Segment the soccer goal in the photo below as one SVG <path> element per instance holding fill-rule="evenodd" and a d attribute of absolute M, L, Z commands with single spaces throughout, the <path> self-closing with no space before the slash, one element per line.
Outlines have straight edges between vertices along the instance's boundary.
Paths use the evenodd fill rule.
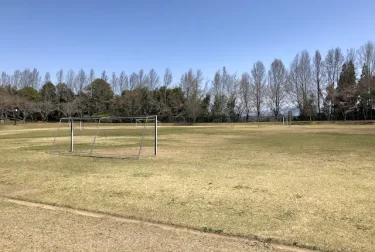
<path fill-rule="evenodd" d="M 54 139 L 51 151 L 52 154 L 83 156 L 109 158 L 134 158 L 136 159 L 144 157 L 156 156 L 158 149 L 157 143 L 158 139 L 158 134 L 157 129 L 158 125 L 157 116 L 145 116 L 143 117 L 93 117 L 81 118 L 75 117 L 61 118 Z M 136 126 L 136 120 L 142 120 L 142 126 Z"/>
<path fill-rule="evenodd" d="M 146 124 L 151 122 L 149 121 L 154 119 L 141 118 L 138 118 L 136 119 L 135 120 L 135 126 L 138 127 L 144 127 L 145 123 Z M 160 126 L 160 123 L 162 122 L 158 121 L 157 122 L 157 126 Z"/>
<path fill-rule="evenodd" d="M 282 120 L 283 126 L 289 126 L 289 128 L 292 124 L 293 115 L 291 111 L 289 111 L 287 115 L 288 116 L 283 116 Z"/>

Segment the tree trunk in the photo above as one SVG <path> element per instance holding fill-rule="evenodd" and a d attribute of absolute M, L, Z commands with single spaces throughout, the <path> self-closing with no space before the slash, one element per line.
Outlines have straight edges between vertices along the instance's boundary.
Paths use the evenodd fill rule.
<path fill-rule="evenodd" d="M 370 108 L 370 118 L 371 122 L 373 120 L 372 111 L 373 113 L 372 105 L 371 103 Z"/>

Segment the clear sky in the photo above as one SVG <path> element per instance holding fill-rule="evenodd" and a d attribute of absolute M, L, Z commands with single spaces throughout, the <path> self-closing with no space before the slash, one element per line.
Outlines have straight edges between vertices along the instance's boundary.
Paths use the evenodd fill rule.
<path fill-rule="evenodd" d="M 332 47 L 341 47 L 344 53 L 351 47 L 358 48 L 369 40 L 375 41 L 375 1 L 323 0 L 308 1 L 298 0 L 164 0 L 62 0 L 0 0 L 0 71 L 12 72 L 16 69 L 32 68 L 37 67 L 42 74 L 49 70 L 54 80 L 56 71 L 61 68 L 77 70 L 94 68 L 98 77 L 104 68 L 108 74 L 125 70 L 128 74 L 142 68 L 147 72 L 154 67 L 161 76 L 167 66 L 172 70 L 175 84 L 179 79 L 181 74 L 190 68 L 202 70 L 205 77 L 211 80 L 215 71 L 225 65 L 229 71 L 241 73 L 249 70 L 257 60 L 263 61 L 267 69 L 274 58 L 281 58 L 287 66 L 298 52 L 306 48 L 311 54 L 318 48 L 323 54 Z"/>

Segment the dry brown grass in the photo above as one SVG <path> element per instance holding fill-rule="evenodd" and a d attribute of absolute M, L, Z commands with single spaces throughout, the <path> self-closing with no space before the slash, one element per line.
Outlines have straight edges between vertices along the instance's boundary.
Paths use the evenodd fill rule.
<path fill-rule="evenodd" d="M 16 205 L 4 202 L 0 200 L 0 247 L 2 251 L 133 251 L 229 251 L 269 252 L 276 251 L 281 251 L 267 246 L 266 244 L 242 240 L 235 240 L 227 238 L 206 236 L 178 230 L 168 230 L 157 227 L 144 224 L 134 223 L 123 223 L 119 221 L 104 218 L 96 218 L 69 213 Z"/>
<path fill-rule="evenodd" d="M 13 196 L 18 198 L 108 213 L 206 230 L 271 240 L 282 243 L 331 251 L 374 251 L 375 245 L 375 172 L 374 168 L 375 126 L 320 125 L 283 127 L 279 126 L 227 125 L 215 125 L 208 127 L 159 127 L 159 156 L 153 159 L 133 160 L 112 160 L 75 157 L 52 156 L 47 153 L 49 149 L 47 138 L 54 134 L 47 126 L 44 131 L 22 132 L 0 135 L 1 146 L 0 183 L 18 189 L 37 189 L 41 192 Z M 0 186 L 0 194 L 10 195 L 9 188 L 2 191 Z"/>

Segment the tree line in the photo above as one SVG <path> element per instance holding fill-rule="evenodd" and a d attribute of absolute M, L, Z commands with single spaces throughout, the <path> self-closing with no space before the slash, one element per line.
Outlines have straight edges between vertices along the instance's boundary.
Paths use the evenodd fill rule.
<path fill-rule="evenodd" d="M 56 82 L 52 82 L 50 73 L 46 73 L 43 78 L 37 69 L 16 70 L 11 74 L 2 71 L 0 82 L 0 119 L 5 119 L 55 121 L 62 117 L 109 116 L 125 116 L 158 115 L 162 122 L 232 122 L 258 120 L 278 120 L 290 113 L 298 120 L 372 120 L 374 115 L 375 87 L 375 45 L 370 40 L 358 49 L 351 48 L 344 54 L 339 47 L 330 49 L 324 56 L 317 50 L 312 56 L 305 50 L 298 53 L 288 67 L 279 59 L 275 59 L 267 70 L 262 61 L 255 62 L 249 71 L 241 74 L 230 73 L 226 67 L 218 70 L 210 81 L 204 77 L 202 71 L 190 69 L 175 82 L 170 69 L 166 69 L 161 77 L 153 68 L 148 73 L 142 70 L 128 74 L 124 71 L 118 74 L 114 72 L 109 77 L 105 70 L 97 77 L 93 69 L 87 73 L 82 69 L 77 72 L 70 70 L 66 72 L 62 69 L 56 73 Z"/>

